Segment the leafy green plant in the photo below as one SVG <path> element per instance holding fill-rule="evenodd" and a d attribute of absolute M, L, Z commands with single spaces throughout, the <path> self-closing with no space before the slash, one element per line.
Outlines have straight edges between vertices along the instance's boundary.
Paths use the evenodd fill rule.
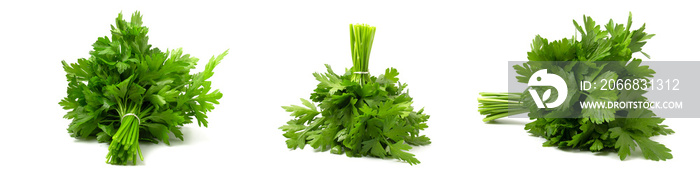
<path fill-rule="evenodd" d="M 169 134 L 173 134 L 176 138 L 183 140 L 182 125 L 194 122 L 193 118 L 197 119 L 198 125 L 207 127 L 207 115 L 222 96 L 218 89 L 211 92 L 211 82 L 207 80 L 214 75 L 213 70 L 227 54 L 228 50 L 217 57 L 212 57 L 206 65 L 204 71 L 190 75 L 190 70 L 195 68 L 199 59 L 183 53 L 182 48 L 164 52 L 148 44 L 148 28 L 142 25 L 142 17 L 138 11 L 132 15 L 130 22 L 123 20 L 121 12 L 116 19 L 116 26 L 111 27 L 112 38 L 99 37 L 94 44 L 89 59 L 82 58 L 71 64 L 62 61 L 68 83 L 67 96 L 58 103 L 66 110 L 71 110 L 63 117 L 72 120 L 67 131 L 75 138 L 89 138 L 94 137 L 100 142 L 110 142 L 107 163 L 125 165 L 131 160 L 134 165 L 138 158 L 144 160 L 139 146 L 139 141 L 157 142 L 161 141 L 169 145 Z"/>
<path fill-rule="evenodd" d="M 411 165 L 421 163 L 408 150 L 413 148 L 409 145 L 426 145 L 431 143 L 429 138 L 418 133 L 427 127 L 426 122 L 430 116 L 423 113 L 423 109 L 416 112 L 412 105 L 412 99 L 405 90 L 407 85 L 398 82 L 398 71 L 393 68 L 386 69 L 384 73 L 376 77 L 369 74 L 368 63 L 375 32 L 375 26 L 359 25 L 350 25 L 351 49 L 354 66 L 341 75 L 337 74 L 327 65 L 327 73 L 313 73 L 314 77 L 320 82 L 310 97 L 313 103 L 301 98 L 303 106 L 294 105 L 281 107 L 295 117 L 279 129 L 285 131 L 284 135 L 287 139 L 286 143 L 289 149 L 303 148 L 308 144 L 316 149 L 337 154 L 345 152 L 347 156 L 370 156 L 382 158 L 394 158 L 405 161 Z M 317 102 L 320 110 L 315 106 Z"/>
<path fill-rule="evenodd" d="M 655 35 L 644 32 L 645 25 L 635 30 L 631 29 L 632 19 L 630 14 L 627 25 L 615 24 L 612 20 L 604 26 L 604 30 L 589 17 L 584 16 L 582 27 L 574 20 L 574 25 L 581 36 L 580 41 L 575 37 L 552 41 L 536 36 L 532 44 L 532 51 L 528 52 L 528 62 L 515 66 L 518 82 L 525 83 L 539 70 L 547 69 L 549 73 L 555 74 L 567 81 L 568 93 L 563 104 L 555 108 L 539 109 L 527 90 L 523 93 L 481 93 L 482 98 L 478 98 L 480 114 L 487 116 L 482 120 L 486 122 L 525 112 L 534 121 L 527 124 L 524 128 L 534 135 L 543 137 L 547 140 L 542 146 L 557 146 L 563 148 L 573 148 L 592 151 L 615 150 L 622 161 L 639 146 L 645 158 L 656 161 L 669 159 L 673 157 L 670 150 L 663 145 L 650 139 L 651 136 L 671 134 L 675 132 L 660 124 L 665 120 L 656 116 L 651 110 L 642 108 L 634 109 L 594 109 L 575 107 L 581 102 L 593 102 L 601 100 L 614 101 L 646 101 L 645 90 L 581 90 L 576 83 L 583 81 L 597 82 L 604 79 L 647 79 L 652 77 L 655 72 L 647 66 L 641 66 L 641 59 L 633 59 L 632 54 L 638 52 L 650 57 L 641 51 L 647 40 Z M 544 92 L 543 88 L 530 87 L 539 92 Z"/>

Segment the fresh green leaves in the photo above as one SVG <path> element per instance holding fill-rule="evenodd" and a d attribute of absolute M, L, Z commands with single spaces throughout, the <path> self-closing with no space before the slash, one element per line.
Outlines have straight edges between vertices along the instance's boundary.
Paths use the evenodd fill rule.
<path fill-rule="evenodd" d="M 333 153 L 345 153 L 349 156 L 372 156 L 382 158 L 396 158 L 412 164 L 420 163 L 412 154 L 405 152 L 412 148 L 407 144 L 416 145 L 425 145 L 430 144 L 430 139 L 418 132 L 428 127 L 426 123 L 430 115 L 424 115 L 423 110 L 415 111 L 412 105 L 412 98 L 403 91 L 406 84 L 398 84 L 398 78 L 381 75 L 377 77 L 372 76 L 369 81 L 362 86 L 357 82 L 352 81 L 352 72 L 341 75 L 336 75 L 331 73 L 323 74 L 327 78 L 319 83 L 317 88 L 311 96 L 315 103 L 319 103 L 320 112 L 312 102 L 302 99 L 303 106 L 292 105 L 281 107 L 295 117 L 279 129 L 285 131 L 284 135 L 287 139 L 287 147 L 291 149 L 302 148 L 307 144 L 323 151 L 332 150 Z M 395 69 L 389 68 L 386 73 L 398 73 Z M 382 84 L 377 80 L 386 80 Z M 330 84 L 340 86 L 326 86 Z"/>
<path fill-rule="evenodd" d="M 541 109 L 537 107 L 528 91 L 521 93 L 480 93 L 484 97 L 479 99 L 479 112 L 486 117 L 482 120 L 489 121 L 520 113 L 527 113 L 534 121 L 526 125 L 525 129 L 534 135 L 547 139 L 543 146 L 554 146 L 594 151 L 617 150 L 622 161 L 639 147 L 645 158 L 656 161 L 671 159 L 670 149 L 650 139 L 651 136 L 673 134 L 672 130 L 661 124 L 664 119 L 658 117 L 650 110 L 641 108 L 633 109 L 599 108 L 581 108 L 574 106 L 583 103 L 629 101 L 644 101 L 643 90 L 603 90 L 597 89 L 581 90 L 576 83 L 583 81 L 598 82 L 602 80 L 649 79 L 655 72 L 647 66 L 641 66 L 641 59 L 632 58 L 633 53 L 640 52 L 647 40 L 655 35 L 644 33 L 645 26 L 635 30 L 631 29 L 631 13 L 627 25 L 613 23 L 612 19 L 603 29 L 589 17 L 584 16 L 583 23 L 573 22 L 581 36 L 580 41 L 576 38 L 566 38 L 551 42 L 537 35 L 533 41 L 532 51 L 528 52 L 528 62 L 522 65 L 515 65 L 517 82 L 526 83 L 537 70 L 546 69 L 552 74 L 556 74 L 567 82 L 568 94 L 563 104 L 557 108 Z M 541 92 L 541 88 L 532 88 Z"/>
<path fill-rule="evenodd" d="M 120 13 L 116 20 L 116 24 L 111 27 L 111 37 L 99 37 L 95 43 L 88 59 L 81 58 L 75 63 L 62 62 L 68 82 L 67 96 L 58 103 L 65 109 L 70 111 L 63 118 L 73 119 L 68 129 L 71 136 L 85 138 L 96 137 L 99 142 L 111 142 L 107 159 L 108 163 L 124 165 L 131 161 L 135 165 L 137 157 L 143 160 L 138 145 L 138 141 L 163 142 L 170 145 L 170 134 L 183 141 L 183 135 L 180 129 L 184 124 L 192 123 L 193 118 L 197 119 L 198 124 L 207 126 L 207 115 L 222 96 L 218 90 L 211 90 L 211 82 L 207 80 L 212 77 L 214 68 L 221 62 L 227 51 L 216 57 L 211 58 L 202 73 L 190 74 L 190 70 L 195 68 L 199 59 L 183 54 L 182 48 L 164 52 L 148 44 L 148 28 L 144 26 L 140 12 L 132 14 L 130 22 L 125 21 Z"/>
<path fill-rule="evenodd" d="M 303 148 L 307 145 L 322 151 L 330 150 L 331 153 L 340 154 L 344 152 L 348 156 L 370 156 L 382 158 L 393 158 L 405 161 L 411 165 L 420 163 L 413 154 L 406 152 L 412 148 L 409 144 L 414 145 L 425 145 L 430 144 L 430 139 L 424 135 L 420 135 L 420 131 L 428 127 L 426 123 L 430 115 L 423 114 L 423 110 L 415 111 L 412 105 L 412 99 L 404 89 L 408 85 L 399 83 L 398 72 L 395 68 L 386 69 L 385 73 L 376 77 L 368 74 L 367 65 L 375 28 L 367 25 L 351 25 L 351 47 L 353 54 L 353 68 L 342 75 L 338 75 L 327 65 L 327 73 L 313 73 L 319 83 L 310 98 L 312 102 L 302 99 L 303 106 L 292 105 L 281 107 L 295 117 L 280 128 L 285 134 L 287 147 L 291 149 Z"/>

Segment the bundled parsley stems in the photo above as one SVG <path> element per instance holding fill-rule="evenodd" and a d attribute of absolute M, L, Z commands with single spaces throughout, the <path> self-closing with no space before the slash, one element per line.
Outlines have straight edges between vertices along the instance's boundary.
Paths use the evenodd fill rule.
<path fill-rule="evenodd" d="M 171 135 L 183 141 L 182 125 L 196 122 L 207 127 L 207 115 L 222 96 L 218 90 L 212 90 L 210 79 L 213 75 L 213 70 L 221 61 L 228 51 L 210 59 L 202 72 L 193 74 L 189 71 L 195 68 L 199 59 L 186 54 L 180 49 L 162 51 L 148 44 L 148 28 L 143 26 L 140 13 L 136 11 L 128 22 L 119 15 L 111 29 L 111 37 L 98 37 L 88 58 L 81 58 L 75 63 L 62 62 L 68 83 L 67 95 L 59 104 L 69 112 L 63 117 L 72 120 L 68 128 L 70 135 L 77 138 L 92 138 L 109 144 L 106 157 L 107 163 L 120 165 L 135 164 L 143 158 L 138 142 L 169 143 Z M 412 165 L 421 163 L 408 150 L 414 146 L 431 144 L 430 138 L 419 133 L 428 127 L 427 122 L 430 116 L 414 108 L 405 83 L 399 83 L 397 70 L 390 67 L 376 77 L 369 73 L 368 65 L 376 28 L 368 25 L 350 25 L 350 41 L 353 67 L 340 74 L 336 73 L 327 65 L 327 73 L 312 74 L 319 82 L 308 99 L 301 99 L 302 105 L 282 106 L 293 118 L 280 128 L 289 149 L 304 148 L 307 144 L 318 150 L 355 157 L 366 156 L 398 159 Z M 642 92 L 603 91 L 584 91 L 573 87 L 560 108 L 539 109 L 529 93 L 481 93 L 479 112 L 487 116 L 482 120 L 489 121 L 525 112 L 535 121 L 524 126 L 530 133 L 547 139 L 544 145 L 595 151 L 615 150 L 623 160 L 639 146 L 645 158 L 653 160 L 671 159 L 670 149 L 648 138 L 673 133 L 650 109 L 633 109 L 587 110 L 570 106 L 582 101 L 607 100 L 646 100 Z M 551 42 L 539 36 L 534 39 L 527 63 L 515 66 L 519 82 L 524 83 L 541 68 L 573 81 L 621 78 L 649 78 L 656 72 L 640 64 L 641 60 L 632 58 L 653 35 L 644 32 L 644 27 L 631 30 L 631 14 L 627 25 L 608 23 L 603 31 L 590 17 L 584 17 L 583 26 L 574 21 L 582 39 L 568 38 Z M 585 61 L 580 62 L 542 63 L 534 61 Z M 599 64 L 586 61 L 623 61 Z"/>
<path fill-rule="evenodd" d="M 148 44 L 148 28 L 142 25 L 141 15 L 137 12 L 132 15 L 130 22 L 123 20 L 121 13 L 116 19 L 116 26 L 112 26 L 111 37 L 99 37 L 95 43 L 88 59 L 78 59 L 77 63 L 67 64 L 64 60 L 63 65 L 68 82 L 67 95 L 59 104 L 65 109 L 70 111 L 63 117 L 72 120 L 67 131 L 74 137 L 85 138 L 96 137 L 97 141 L 110 143 L 106 159 L 109 164 L 125 165 L 131 161 L 132 164 L 144 159 L 139 146 L 140 141 L 157 143 L 161 141 L 169 145 L 170 134 L 183 141 L 183 135 L 180 129 L 184 124 L 193 123 L 194 118 L 200 126 L 207 126 L 207 112 L 211 111 L 223 95 L 217 90 L 211 91 L 211 82 L 206 80 L 213 76 L 213 70 L 221 61 L 228 51 L 216 57 L 212 57 L 206 65 L 204 71 L 192 75 L 189 70 L 194 69 L 199 59 L 183 53 L 181 49 L 172 50 L 164 52 Z"/>
<path fill-rule="evenodd" d="M 632 19 L 631 13 L 626 25 L 616 24 L 611 20 L 605 26 L 605 31 L 589 17 L 584 16 L 582 27 L 574 20 L 574 25 L 581 35 L 580 40 L 569 38 L 551 42 L 539 36 L 534 39 L 531 52 L 527 52 L 529 62 L 515 66 L 518 82 L 527 83 L 536 75 L 539 70 L 545 69 L 567 81 L 568 93 L 566 97 L 559 97 L 565 100 L 559 107 L 546 109 L 538 108 L 529 91 L 508 93 L 481 93 L 482 98 L 478 98 L 480 114 L 487 116 L 482 121 L 490 121 L 515 114 L 526 113 L 534 121 L 524 126 L 532 135 L 544 137 L 547 141 L 542 146 L 555 146 L 563 148 L 572 148 L 596 152 L 606 150 L 616 150 L 622 161 L 638 146 L 645 158 L 658 161 L 672 159 L 671 150 L 649 138 L 653 136 L 670 134 L 675 132 L 661 124 L 665 119 L 657 117 L 650 109 L 591 109 L 575 108 L 581 102 L 594 102 L 602 100 L 613 101 L 645 101 L 644 90 L 599 90 L 593 89 L 584 91 L 576 87 L 577 83 L 584 80 L 594 82 L 613 79 L 648 79 L 656 72 L 645 66 L 640 66 L 641 59 L 633 59 L 631 54 L 639 52 L 648 57 L 646 53 L 641 51 L 647 40 L 655 35 L 644 32 L 645 25 L 635 30 L 631 29 Z M 535 91 L 547 93 L 543 88 L 530 87 Z"/>
<path fill-rule="evenodd" d="M 291 149 L 302 148 L 308 144 L 314 148 L 338 154 L 344 153 L 348 156 L 370 156 L 384 158 L 395 158 L 413 164 L 421 163 L 414 156 L 406 151 L 412 148 L 409 144 L 414 145 L 425 145 L 430 144 L 430 139 L 418 133 L 429 126 L 425 125 L 430 115 L 423 114 L 423 110 L 415 111 L 412 105 L 412 99 L 405 90 L 407 84 L 398 83 L 398 71 L 393 68 L 386 69 L 384 73 L 377 77 L 371 76 L 368 67 L 368 63 L 375 32 L 375 26 L 359 25 L 350 25 L 351 50 L 353 66 L 343 74 L 337 74 L 327 65 L 328 74 L 314 73 L 314 77 L 320 82 L 309 98 L 314 102 L 319 104 L 320 112 L 313 103 L 301 98 L 303 106 L 292 105 L 282 107 L 295 118 L 281 127 L 287 140 L 287 147 Z"/>

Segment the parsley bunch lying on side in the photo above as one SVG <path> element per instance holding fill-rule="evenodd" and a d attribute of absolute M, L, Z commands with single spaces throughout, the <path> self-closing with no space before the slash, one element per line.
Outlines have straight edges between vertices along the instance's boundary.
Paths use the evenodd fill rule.
<path fill-rule="evenodd" d="M 611 19 L 603 31 L 590 17 L 584 16 L 582 27 L 574 20 L 575 26 L 582 36 L 580 40 L 573 38 L 550 42 L 539 36 L 534 39 L 531 52 L 528 52 L 528 62 L 522 65 L 515 65 L 518 82 L 528 83 L 531 77 L 543 69 L 564 79 L 568 88 L 568 93 L 563 103 L 555 108 L 538 108 L 528 89 L 523 93 L 481 93 L 482 98 L 478 98 L 480 114 L 485 115 L 484 122 L 525 112 L 533 121 L 524 128 L 534 135 L 543 137 L 547 140 L 543 145 L 594 151 L 615 150 L 622 161 L 633 151 L 639 146 L 645 158 L 656 161 L 672 159 L 671 151 L 662 144 L 651 140 L 652 136 L 675 133 L 665 125 L 661 125 L 664 119 L 657 117 L 650 109 L 594 109 L 577 107 L 581 102 L 616 101 L 646 101 L 645 90 L 602 90 L 598 89 L 582 90 L 577 86 L 580 81 L 598 82 L 602 80 L 633 79 L 649 79 L 656 73 L 647 66 L 640 66 L 641 59 L 632 59 L 632 53 L 640 52 L 648 57 L 646 53 L 641 51 L 647 40 L 655 35 L 644 33 L 645 25 L 635 30 L 630 29 L 632 22 L 630 13 L 627 25 L 615 24 Z M 544 101 L 549 94 L 541 87 L 530 87 L 538 92 L 544 92 Z M 542 61 L 559 61 L 557 62 L 540 62 Z"/>
<path fill-rule="evenodd" d="M 393 68 L 386 69 L 385 73 L 377 77 L 369 75 L 368 66 L 369 56 L 374 37 L 375 28 L 367 25 L 350 25 L 351 47 L 353 59 L 353 67 L 341 75 L 337 74 L 327 65 L 328 74 L 314 73 L 314 77 L 320 82 L 310 98 L 314 103 L 319 103 L 320 112 L 313 103 L 301 98 L 303 105 L 282 106 L 294 118 L 281 127 L 287 140 L 287 145 L 289 149 L 303 148 L 308 144 L 314 148 L 324 151 L 331 150 L 331 153 L 340 154 L 345 152 L 347 156 L 372 156 L 382 158 L 390 157 L 405 161 L 412 165 L 420 163 L 414 156 L 406 151 L 413 148 L 407 144 L 416 145 L 426 145 L 431 143 L 429 138 L 418 133 L 427 127 L 426 122 L 430 116 L 423 113 L 423 109 L 416 112 L 412 105 L 412 99 L 404 89 L 407 85 L 398 82 L 398 71 Z"/>
<path fill-rule="evenodd" d="M 67 131 L 74 137 L 79 138 L 95 137 L 100 142 L 110 142 L 107 163 L 125 165 L 131 160 L 134 165 L 138 158 L 143 159 L 138 141 L 156 142 L 161 141 L 169 145 L 169 134 L 173 134 L 176 138 L 183 140 L 183 135 L 180 129 L 184 124 L 192 123 L 195 117 L 199 125 L 207 126 L 207 113 L 214 109 L 213 104 L 217 104 L 222 95 L 218 90 L 211 91 L 211 82 L 206 80 L 213 76 L 213 70 L 221 61 L 228 51 L 210 59 L 202 73 L 190 74 L 190 70 L 194 69 L 199 59 L 190 56 L 179 49 L 164 52 L 148 44 L 148 28 L 142 25 L 142 16 L 136 11 L 132 16 L 130 22 L 123 20 L 121 12 L 116 19 L 116 26 L 111 27 L 112 38 L 99 37 L 95 43 L 88 59 L 81 58 L 75 63 L 62 62 L 68 82 L 67 95 L 59 104 L 66 110 L 72 110 L 63 117 L 72 120 Z"/>

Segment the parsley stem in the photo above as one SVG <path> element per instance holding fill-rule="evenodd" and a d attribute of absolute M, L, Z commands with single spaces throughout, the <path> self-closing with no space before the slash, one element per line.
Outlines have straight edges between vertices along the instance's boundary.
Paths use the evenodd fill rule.
<path fill-rule="evenodd" d="M 369 81 L 369 76 L 370 78 L 368 67 L 369 57 L 370 55 L 376 29 L 375 27 L 364 24 L 350 24 L 350 39 L 352 58 L 353 62 L 353 66 L 351 70 L 353 73 L 353 80 L 361 84 L 362 85 Z"/>
<path fill-rule="evenodd" d="M 482 114 L 487 116 L 482 121 L 486 122 L 505 117 L 513 115 L 530 112 L 521 102 L 522 93 L 479 93 L 483 98 L 477 98 L 479 103 L 479 107 L 478 111 Z"/>
<path fill-rule="evenodd" d="M 141 112 L 142 103 L 133 103 L 128 101 L 128 99 L 118 102 L 118 108 L 117 110 L 119 115 L 121 124 L 114 136 L 112 136 L 112 141 L 110 144 L 106 162 L 111 164 L 126 165 L 130 160 L 134 163 L 136 163 L 137 157 L 143 160 L 143 156 L 142 156 L 138 141 L 139 139 L 140 117 L 147 113 L 152 108 L 147 108 L 145 112 Z"/>

